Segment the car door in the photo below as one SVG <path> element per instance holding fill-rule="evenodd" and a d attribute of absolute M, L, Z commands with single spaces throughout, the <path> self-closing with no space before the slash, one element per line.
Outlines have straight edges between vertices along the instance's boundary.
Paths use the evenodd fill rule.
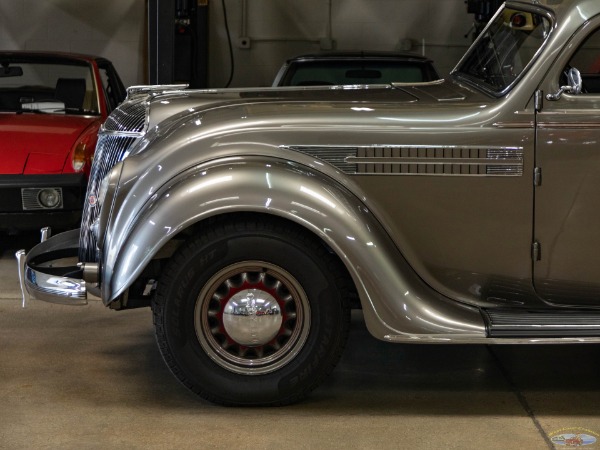
<path fill-rule="evenodd" d="M 549 303 L 565 305 L 600 305 L 600 82 L 600 18 L 597 17 L 584 26 L 565 47 L 542 87 L 546 95 L 542 108 L 537 117 L 536 166 L 538 172 L 535 191 L 534 260 L 534 285 L 539 296 Z M 557 99 L 548 98 L 547 94 L 556 94 L 560 86 L 568 83 L 563 73 L 571 67 L 575 67 L 581 72 L 583 79 L 583 92 L 577 95 L 566 91 Z"/>

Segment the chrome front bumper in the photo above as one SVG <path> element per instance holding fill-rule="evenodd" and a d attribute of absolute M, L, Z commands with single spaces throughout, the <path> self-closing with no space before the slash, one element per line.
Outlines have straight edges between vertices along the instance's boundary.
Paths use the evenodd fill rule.
<path fill-rule="evenodd" d="M 16 253 L 19 269 L 19 275 L 23 297 L 23 306 L 25 306 L 27 297 L 54 303 L 73 305 L 87 305 L 87 293 L 86 282 L 83 278 L 83 268 L 76 263 L 79 245 L 79 229 L 75 229 L 47 238 L 49 230 L 42 230 L 42 242 L 34 247 L 26 254 L 25 250 L 20 250 Z"/>

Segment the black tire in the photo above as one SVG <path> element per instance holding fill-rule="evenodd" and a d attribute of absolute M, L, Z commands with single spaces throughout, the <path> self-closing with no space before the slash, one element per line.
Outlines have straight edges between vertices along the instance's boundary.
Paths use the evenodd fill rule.
<path fill-rule="evenodd" d="M 227 405 L 282 405 L 299 401 L 317 387 L 334 368 L 340 357 L 347 338 L 350 320 L 348 275 L 338 259 L 310 233 L 294 225 L 275 219 L 239 220 L 234 223 L 226 217 L 212 222 L 195 237 L 183 244 L 169 262 L 160 278 L 152 306 L 157 341 L 164 360 L 177 378 L 192 391 L 211 402 Z"/>

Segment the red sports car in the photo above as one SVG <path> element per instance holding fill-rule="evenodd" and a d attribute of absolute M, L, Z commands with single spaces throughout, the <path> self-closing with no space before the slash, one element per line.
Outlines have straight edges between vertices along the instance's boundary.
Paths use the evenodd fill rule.
<path fill-rule="evenodd" d="M 0 230 L 9 232 L 50 226 L 67 229 L 79 225 L 87 180 L 96 144 L 98 130 L 108 115 L 126 96 L 125 88 L 111 62 L 103 58 L 81 55 L 44 52 L 0 52 Z"/>

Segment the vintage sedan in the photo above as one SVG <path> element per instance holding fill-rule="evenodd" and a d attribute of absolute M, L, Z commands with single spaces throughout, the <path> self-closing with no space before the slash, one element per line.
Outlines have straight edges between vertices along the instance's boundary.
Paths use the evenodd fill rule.
<path fill-rule="evenodd" d="M 389 52 L 330 52 L 326 53 L 299 56 L 286 61 L 280 69 L 273 82 L 273 86 L 310 86 L 375 84 L 400 82 L 421 82 L 437 80 L 439 76 L 430 58 L 414 54 Z"/>
<path fill-rule="evenodd" d="M 88 176 L 100 126 L 109 114 L 125 97 L 125 88 L 112 64 L 104 58 L 60 53 L 16 52 L 0 52 L 0 137 L 0 230 L 9 231 L 39 228 L 46 225 L 69 229 L 80 223 Z"/>
<path fill-rule="evenodd" d="M 360 299 L 367 328 L 375 338 L 394 343 L 487 344 L 600 343 L 600 214 L 595 206 L 600 198 L 600 91 L 596 66 L 600 44 L 600 3 L 596 0 L 506 1 L 446 80 L 414 84 L 371 85 L 365 88 L 236 90 L 192 91 L 173 86 L 130 89 L 128 100 L 110 115 L 101 132 L 81 229 L 59 234 L 18 255 L 25 290 L 35 298 L 74 304 L 85 304 L 87 292 L 98 293 L 105 305 L 117 310 L 151 305 L 159 348 L 175 376 L 196 394 L 220 404 L 279 405 L 301 400 L 333 370 L 347 339 L 350 301 Z M 79 266 L 47 267 L 48 260 L 79 253 Z"/>

